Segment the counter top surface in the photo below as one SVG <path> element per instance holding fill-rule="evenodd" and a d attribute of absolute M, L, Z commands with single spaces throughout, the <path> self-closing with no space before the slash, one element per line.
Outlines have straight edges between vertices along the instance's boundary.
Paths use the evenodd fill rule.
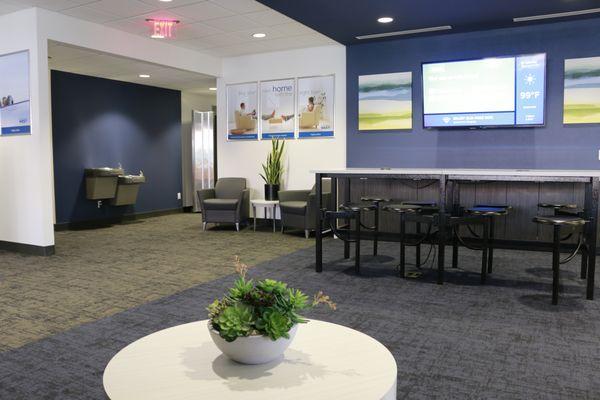
<path fill-rule="evenodd" d="M 537 169 L 473 169 L 413 168 L 392 168 L 388 169 L 382 168 L 347 168 L 343 169 L 333 169 L 311 170 L 311 173 L 332 174 L 380 175 L 408 175 L 412 174 L 417 175 L 434 175 L 495 176 L 529 176 L 552 177 L 600 177 L 600 170 L 559 170 Z"/>

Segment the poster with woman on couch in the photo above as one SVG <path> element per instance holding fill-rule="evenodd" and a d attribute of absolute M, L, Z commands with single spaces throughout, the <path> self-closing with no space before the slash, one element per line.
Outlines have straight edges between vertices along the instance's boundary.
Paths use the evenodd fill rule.
<path fill-rule="evenodd" d="M 305 77 L 298 79 L 298 88 L 297 109 L 299 132 L 299 138 L 328 137 L 334 137 L 334 75 L 329 75 L 325 76 Z"/>
<path fill-rule="evenodd" d="M 227 124 L 228 130 L 227 132 L 229 140 L 258 140 L 258 135 L 257 129 L 258 125 L 257 121 L 258 111 L 258 82 L 248 83 L 236 84 L 227 86 Z"/>
<path fill-rule="evenodd" d="M 30 109 L 29 66 L 29 51 L 22 52 L 5 55 L 0 57 L 0 135 L 5 136 L 31 134 Z"/>

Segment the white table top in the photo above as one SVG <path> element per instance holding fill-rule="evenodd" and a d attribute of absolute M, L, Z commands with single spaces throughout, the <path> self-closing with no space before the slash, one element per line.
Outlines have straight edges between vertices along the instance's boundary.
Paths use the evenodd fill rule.
<path fill-rule="evenodd" d="M 222 355 L 210 338 L 206 320 L 169 328 L 144 337 L 126 347 L 114 356 L 105 369 L 103 380 L 105 391 L 111 400 L 206 400 L 210 399 L 229 400 L 308 399 L 313 400 L 338 399 L 353 400 L 396 399 L 397 366 L 394 358 L 384 346 L 374 339 L 355 330 L 335 324 L 314 320 L 300 326 L 294 340 L 281 360 L 262 365 L 245 365 L 239 364 Z"/>
<path fill-rule="evenodd" d="M 563 170 L 533 169 L 455 169 L 433 168 L 392 168 L 388 169 L 380 168 L 346 168 L 342 169 L 334 169 L 312 170 L 311 173 L 334 174 L 355 174 L 359 175 L 364 174 L 382 175 L 399 174 L 434 175 L 469 175 L 492 176 L 517 176 L 564 177 L 600 177 L 600 170 Z"/>
<path fill-rule="evenodd" d="M 272 200 L 258 199 L 254 199 L 250 202 L 254 205 L 275 205 L 279 204 L 279 200 Z"/>

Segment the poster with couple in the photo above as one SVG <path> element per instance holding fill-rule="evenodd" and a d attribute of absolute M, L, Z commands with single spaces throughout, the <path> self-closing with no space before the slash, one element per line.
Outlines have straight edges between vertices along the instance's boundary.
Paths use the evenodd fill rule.
<path fill-rule="evenodd" d="M 299 138 L 334 137 L 334 75 L 328 75 L 326 76 L 319 76 L 298 78 L 297 114 L 299 131 Z"/>
<path fill-rule="evenodd" d="M 228 140 L 258 140 L 258 82 L 245 83 L 237 84 L 227 86 L 227 130 Z"/>
<path fill-rule="evenodd" d="M 0 136 L 9 136 L 31 134 L 30 109 L 29 63 L 29 51 L 24 51 L 16 53 L 0 56 Z"/>
<path fill-rule="evenodd" d="M 295 139 L 295 123 L 296 119 L 294 114 L 295 106 L 295 79 L 289 79 L 266 81 L 262 81 L 260 85 L 261 88 L 260 93 L 260 130 L 262 139 Z"/>

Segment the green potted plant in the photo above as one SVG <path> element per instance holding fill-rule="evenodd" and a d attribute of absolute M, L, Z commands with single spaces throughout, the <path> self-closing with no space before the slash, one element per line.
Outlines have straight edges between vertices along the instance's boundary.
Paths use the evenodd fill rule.
<path fill-rule="evenodd" d="M 280 186 L 281 178 L 284 170 L 282 158 L 284 150 L 285 142 L 278 139 L 276 139 L 272 141 L 272 147 L 267 159 L 267 163 L 262 165 L 263 171 L 260 175 L 265 182 L 265 200 L 278 200 L 278 193 Z"/>
<path fill-rule="evenodd" d="M 297 312 L 326 303 L 332 310 L 337 307 L 322 291 L 315 294 L 312 301 L 300 290 L 287 287 L 283 282 L 267 279 L 255 282 L 251 279 L 246 279 L 247 266 L 236 256 L 235 260 L 236 270 L 239 276 L 234 285 L 222 299 L 218 299 L 208 306 L 209 321 L 208 326 L 211 337 L 218 348 L 231 359 L 244 364 L 263 364 L 274 360 L 281 356 L 294 338 L 299 324 L 309 322 Z"/>

